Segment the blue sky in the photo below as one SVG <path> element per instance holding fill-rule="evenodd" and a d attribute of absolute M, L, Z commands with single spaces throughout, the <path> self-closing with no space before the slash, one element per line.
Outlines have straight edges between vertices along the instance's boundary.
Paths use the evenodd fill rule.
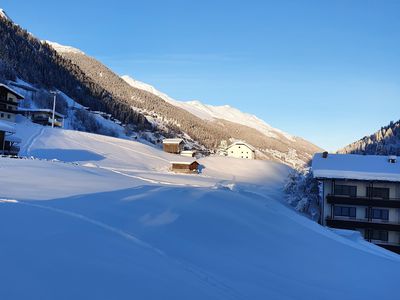
<path fill-rule="evenodd" d="M 179 100 L 197 100 L 216 105 L 228 104 L 258 116 L 273 126 L 307 139 L 326 149 L 335 150 L 400 118 L 400 1 L 378 0 L 260 1 L 211 0 L 193 1 L 113 1 L 106 5 L 98 1 L 4 0 L 0 4 L 15 21 L 40 38 L 74 46 L 100 60 L 120 75 L 128 74 L 139 80 L 152 84 L 160 90 Z"/>

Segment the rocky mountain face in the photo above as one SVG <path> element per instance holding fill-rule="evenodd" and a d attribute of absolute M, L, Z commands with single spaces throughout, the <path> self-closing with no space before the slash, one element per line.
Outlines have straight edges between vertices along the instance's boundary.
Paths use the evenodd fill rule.
<path fill-rule="evenodd" d="M 208 107 L 213 113 L 211 117 L 205 117 L 192 109 L 175 101 L 169 101 L 156 91 L 130 84 L 100 62 L 84 53 L 78 49 L 50 42 L 40 41 L 7 18 L 0 15 L 0 81 L 14 80 L 18 78 L 44 89 L 58 89 L 80 104 L 93 110 L 102 111 L 111 115 L 133 130 L 150 132 L 154 143 L 159 143 L 162 137 L 182 137 L 193 145 L 215 151 L 223 142 L 228 143 L 234 140 L 243 140 L 253 145 L 258 151 L 258 157 L 262 159 L 269 159 L 282 162 L 294 166 L 298 166 L 308 162 L 314 153 L 322 149 L 300 138 L 295 137 L 273 128 L 254 116 L 244 114 L 232 108 L 229 111 Z M 234 112 L 235 118 L 226 117 Z M 237 118 L 237 114 L 244 117 Z"/>
<path fill-rule="evenodd" d="M 400 121 L 395 122 L 391 122 L 388 126 L 383 127 L 373 134 L 365 137 L 349 145 L 338 151 L 338 153 L 353 154 L 381 155 L 396 155 L 400 156 Z"/>

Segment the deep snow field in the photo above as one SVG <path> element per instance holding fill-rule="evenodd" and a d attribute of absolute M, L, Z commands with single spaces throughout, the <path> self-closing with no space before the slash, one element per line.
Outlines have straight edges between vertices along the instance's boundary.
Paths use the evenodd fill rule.
<path fill-rule="evenodd" d="M 200 175 L 179 175 L 168 172 L 169 162 L 184 159 L 137 142 L 66 130 L 46 128 L 34 125 L 20 124 L 17 129 L 24 141 L 21 154 L 44 160 L 0 158 L 0 290 L 0 299 L 272 299 L 398 299 L 396 288 L 400 271 L 399 256 L 364 241 L 355 233 L 343 231 L 338 233 L 318 225 L 285 205 L 282 190 L 289 168 L 281 164 L 265 161 L 249 161 L 219 157 L 210 157 L 198 160 L 203 167 Z"/>

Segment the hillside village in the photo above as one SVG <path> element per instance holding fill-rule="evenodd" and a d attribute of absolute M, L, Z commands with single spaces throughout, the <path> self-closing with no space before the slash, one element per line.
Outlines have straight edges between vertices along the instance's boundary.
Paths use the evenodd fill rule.
<path fill-rule="evenodd" d="M 15 129 L 15 123 L 18 115 L 23 116 L 32 122 L 44 126 L 50 126 L 54 128 L 63 128 L 65 116 L 56 111 L 57 93 L 54 93 L 53 106 L 53 110 L 44 108 L 26 108 L 20 107 L 20 102 L 29 100 L 9 86 L 0 83 L 0 145 L 2 145 L 1 151 L 2 155 L 18 156 L 19 152 L 19 145 L 22 141 Z M 185 145 L 184 139 L 180 138 L 171 139 L 166 137 L 162 142 L 163 151 L 169 153 L 179 156 L 176 161 L 171 162 L 171 169 L 173 172 L 186 173 L 197 173 L 201 170 L 198 162 L 194 160 L 198 157 L 210 155 L 210 151 L 202 151 L 198 149 L 192 149 Z M 236 141 L 225 148 L 219 150 L 218 155 L 244 159 L 256 159 L 256 149 L 247 143 L 239 141 Z M 97 115 L 106 120 L 110 120 L 117 125 L 124 125 L 118 120 L 113 118 L 111 114 L 107 114 L 99 111 L 92 111 L 88 108 L 82 107 L 81 109 L 93 114 Z M 28 91 L 32 91 L 32 87 L 13 83 L 21 90 Z"/>

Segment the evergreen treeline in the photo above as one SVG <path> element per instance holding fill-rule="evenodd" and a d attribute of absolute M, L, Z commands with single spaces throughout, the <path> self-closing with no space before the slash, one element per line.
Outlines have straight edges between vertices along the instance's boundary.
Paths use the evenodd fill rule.
<path fill-rule="evenodd" d="M 145 117 L 131 109 L 130 106 L 111 95 L 83 73 L 80 68 L 61 56 L 47 44 L 40 41 L 25 30 L 7 19 L 0 17 L 0 69 L 3 79 L 14 80 L 16 75 L 26 81 L 48 89 L 56 88 L 63 91 L 82 105 L 89 107 L 93 110 L 98 110 L 113 114 L 118 119 L 125 123 L 129 123 L 145 127 L 151 127 Z"/>

